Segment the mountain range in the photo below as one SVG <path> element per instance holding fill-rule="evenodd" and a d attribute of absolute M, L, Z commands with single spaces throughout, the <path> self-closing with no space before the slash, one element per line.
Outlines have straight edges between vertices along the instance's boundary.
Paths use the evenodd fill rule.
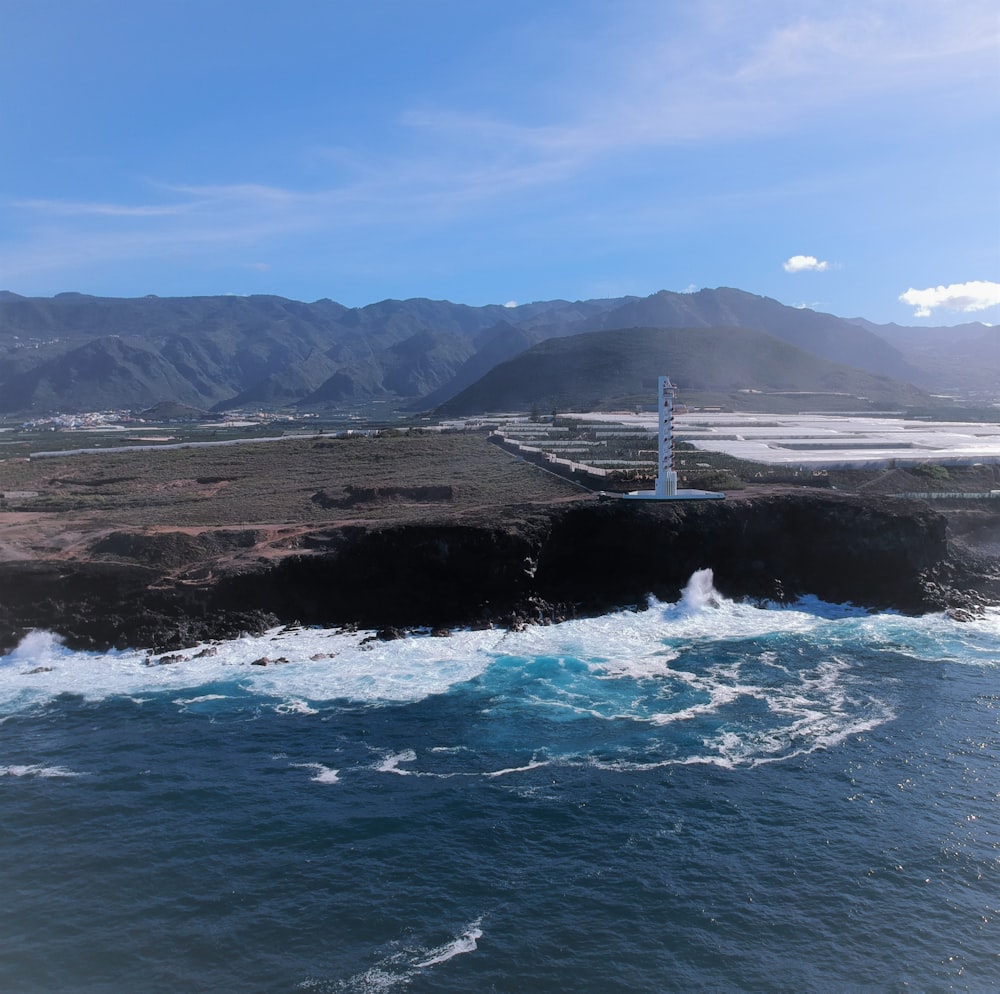
<path fill-rule="evenodd" d="M 729 287 L 689 293 L 658 292 L 650 296 L 476 307 L 426 299 L 388 300 L 353 309 L 327 299 L 306 303 L 273 296 L 103 298 L 70 292 L 40 299 L 0 290 L 0 411 L 6 414 L 149 408 L 166 402 L 215 411 L 252 408 L 345 409 L 380 400 L 409 411 L 515 409 L 529 405 L 602 406 L 624 398 L 651 398 L 657 373 L 671 374 L 680 388 L 724 397 L 743 390 L 765 395 L 788 391 L 849 395 L 876 405 L 921 405 L 934 393 L 990 392 L 1000 381 L 1000 330 L 977 324 L 935 329 L 886 326 L 799 308 Z"/>

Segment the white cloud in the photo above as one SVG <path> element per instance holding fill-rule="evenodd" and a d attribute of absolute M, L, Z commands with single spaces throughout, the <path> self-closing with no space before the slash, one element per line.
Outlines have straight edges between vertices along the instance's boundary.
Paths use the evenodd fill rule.
<path fill-rule="evenodd" d="M 826 261 L 820 261 L 815 256 L 799 255 L 794 255 L 782 264 L 786 272 L 795 273 L 808 271 L 819 272 L 824 272 L 831 268 L 830 263 Z"/>
<path fill-rule="evenodd" d="M 929 317 L 933 310 L 937 308 L 967 313 L 981 311 L 993 306 L 1000 305 L 1000 283 L 992 281 L 972 281 L 960 284 L 942 285 L 921 290 L 911 288 L 899 296 L 900 301 L 916 308 L 915 317 Z"/>
<path fill-rule="evenodd" d="M 503 306 L 506 308 L 516 308 L 518 305 L 516 301 L 512 300 L 505 302 Z"/>

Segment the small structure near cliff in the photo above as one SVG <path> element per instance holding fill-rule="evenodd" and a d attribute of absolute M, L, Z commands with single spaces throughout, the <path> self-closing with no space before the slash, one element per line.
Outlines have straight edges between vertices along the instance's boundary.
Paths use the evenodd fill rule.
<path fill-rule="evenodd" d="M 676 389 L 667 376 L 659 376 L 658 381 L 659 425 L 658 438 L 658 465 L 655 489 L 651 491 L 630 491 L 623 496 L 627 499 L 654 500 L 685 500 L 724 499 L 724 493 L 691 489 L 677 489 L 677 474 L 673 466 L 673 411 Z"/>

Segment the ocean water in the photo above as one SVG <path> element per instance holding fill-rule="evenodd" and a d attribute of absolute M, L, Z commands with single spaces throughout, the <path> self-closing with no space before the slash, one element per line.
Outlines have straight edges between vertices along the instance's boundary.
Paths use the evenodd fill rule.
<path fill-rule="evenodd" d="M 939 615 L 914 619 L 807 601 L 786 608 L 739 605 L 720 598 L 700 572 L 679 602 L 519 632 L 483 631 L 382 643 L 333 630 L 296 629 L 190 649 L 171 661 L 139 652 L 73 653 L 47 633 L 33 633 L 0 661 L 0 990 L 19 992 L 314 992 L 987 991 L 1000 989 L 1000 611 L 964 625 Z"/>

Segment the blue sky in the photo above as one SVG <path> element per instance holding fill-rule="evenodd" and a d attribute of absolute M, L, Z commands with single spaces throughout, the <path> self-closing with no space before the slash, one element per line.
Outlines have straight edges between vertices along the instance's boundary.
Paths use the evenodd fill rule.
<path fill-rule="evenodd" d="M 996 0 L 481 0 L 268 0 L 0 0 L 0 288 L 42 297 L 68 290 L 112 296 L 273 293 L 308 301 L 327 296 L 353 307 L 385 298 L 423 296 L 473 304 L 588 298 L 727 285 L 850 317 L 918 325 L 1000 320 L 1000 45 Z"/>

